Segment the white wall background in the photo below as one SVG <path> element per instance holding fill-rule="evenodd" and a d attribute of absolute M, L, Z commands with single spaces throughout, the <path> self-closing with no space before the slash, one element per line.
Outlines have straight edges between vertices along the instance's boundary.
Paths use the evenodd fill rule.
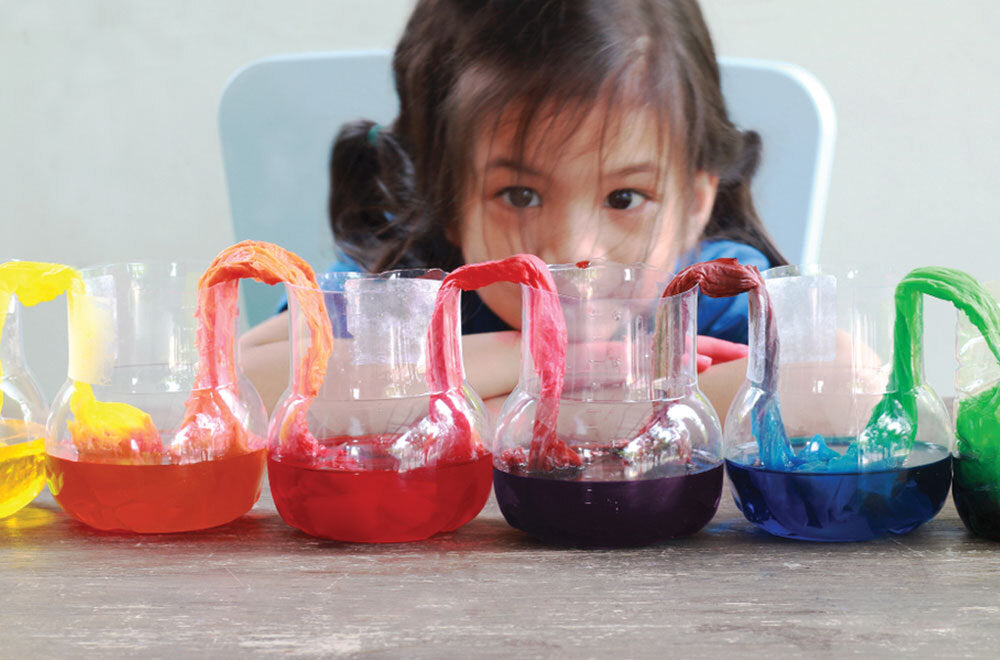
<path fill-rule="evenodd" d="M 209 258 L 232 240 L 216 127 L 216 103 L 229 73 L 248 61 L 277 52 L 393 47 L 413 0 L 310 0 L 291 3 L 240 0 L 129 2 L 122 0 L 0 0 L 0 258 L 37 259 L 78 265 L 146 258 Z M 1000 198 L 992 185 L 1000 169 L 1000 86 L 995 83 L 1000 57 L 994 36 L 1000 32 L 1000 5 L 986 0 L 809 0 L 702 0 L 720 54 L 793 61 L 813 71 L 829 88 L 838 112 L 839 134 L 822 256 L 825 262 L 886 260 L 903 267 L 932 264 L 962 267 L 981 277 L 1000 279 L 1000 265 L 995 257 L 1000 240 Z M 64 306 L 57 304 L 27 311 L 27 355 L 50 398 L 65 377 Z M 941 393 L 951 393 L 954 314 L 942 304 L 928 305 L 928 376 Z"/>

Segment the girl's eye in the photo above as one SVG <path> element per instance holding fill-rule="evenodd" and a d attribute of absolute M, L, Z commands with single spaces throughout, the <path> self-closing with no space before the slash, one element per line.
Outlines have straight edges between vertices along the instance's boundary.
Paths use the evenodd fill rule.
<path fill-rule="evenodd" d="M 643 194 L 631 189 L 618 189 L 611 192 L 605 199 L 605 206 L 617 210 L 626 210 L 633 209 L 640 205 L 646 198 Z"/>
<path fill-rule="evenodd" d="M 498 196 L 513 208 L 524 208 L 540 206 L 541 202 L 540 195 L 534 190 L 530 188 L 522 186 L 514 186 L 503 189 Z"/>

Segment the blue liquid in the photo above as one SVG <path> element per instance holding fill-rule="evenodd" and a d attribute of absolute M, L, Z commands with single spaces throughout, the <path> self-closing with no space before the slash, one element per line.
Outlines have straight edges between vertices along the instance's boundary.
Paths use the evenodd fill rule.
<path fill-rule="evenodd" d="M 727 458 L 726 465 L 735 501 L 747 520 L 778 536 L 815 541 L 857 541 L 868 540 L 889 533 L 904 534 L 932 518 L 942 507 L 951 486 L 951 459 L 947 448 L 926 443 L 915 443 L 905 466 L 898 469 L 860 472 L 802 471 L 773 470 L 754 466 L 755 457 L 748 455 L 738 462 Z"/>

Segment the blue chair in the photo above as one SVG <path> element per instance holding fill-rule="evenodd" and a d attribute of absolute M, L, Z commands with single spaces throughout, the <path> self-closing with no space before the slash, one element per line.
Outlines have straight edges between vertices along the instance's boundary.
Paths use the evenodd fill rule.
<path fill-rule="evenodd" d="M 398 110 L 388 50 L 279 55 L 252 62 L 235 73 L 224 87 L 219 108 L 219 127 L 230 203 L 236 238 L 272 241 L 298 253 L 320 271 L 338 259 L 327 221 L 328 163 L 333 138 L 343 123 L 364 117 L 389 125 Z M 822 84 L 801 67 L 783 63 L 721 57 L 722 87 L 733 122 L 761 133 L 765 156 L 752 188 L 759 212 L 779 247 L 792 263 L 812 263 L 818 259 L 836 130 L 834 107 Z M 244 288 L 246 314 L 251 326 L 272 315 L 282 290 L 258 285 Z"/>

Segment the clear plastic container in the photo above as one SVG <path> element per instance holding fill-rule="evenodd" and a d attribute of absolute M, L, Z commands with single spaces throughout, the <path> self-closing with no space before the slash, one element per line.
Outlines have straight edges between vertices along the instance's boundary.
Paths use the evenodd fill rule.
<path fill-rule="evenodd" d="M 636 546 L 693 534 L 707 524 L 717 510 L 722 488 L 721 429 L 715 412 L 698 388 L 696 370 L 697 288 L 668 298 L 659 297 L 671 275 L 650 267 L 602 262 L 549 267 L 559 295 L 527 286 L 522 287 L 522 359 L 520 379 L 498 418 L 494 444 L 494 485 L 497 501 L 508 523 L 546 542 L 580 546 Z M 544 427 L 540 382 L 532 356 L 539 348 L 532 341 L 555 342 L 554 338 L 535 338 L 533 325 L 539 322 L 544 301 L 562 311 L 567 331 L 564 378 L 556 419 L 555 445 L 562 454 L 559 460 L 548 460 L 539 446 Z"/>
<path fill-rule="evenodd" d="M 44 452 L 45 422 L 48 411 L 44 398 L 24 360 L 20 316 L 22 307 L 14 295 L 6 301 L 0 332 L 0 366 L 2 373 L 0 380 L 0 465 L 0 519 L 13 514 L 32 501 L 45 486 L 45 461 Z"/>
<path fill-rule="evenodd" d="M 332 273 L 318 278 L 334 333 L 333 350 L 322 385 L 315 397 L 308 396 L 298 368 L 311 349 L 313 332 L 292 286 L 288 285 L 293 383 L 273 414 L 269 434 L 268 474 L 272 495 L 280 515 L 289 524 L 313 536 L 351 542 L 397 542 L 418 540 L 462 526 L 478 514 L 489 496 L 492 458 L 483 442 L 488 424 L 480 398 L 458 378 L 437 389 L 428 385 L 428 329 L 444 273 L 437 270 L 403 270 L 380 274 Z M 461 346 L 444 347 L 461 372 Z M 458 327 L 450 341 L 457 342 Z M 452 311 L 457 319 L 458 301 Z"/>
<path fill-rule="evenodd" d="M 236 283 L 219 284 L 207 291 L 220 323 L 200 326 L 196 315 L 200 267 L 182 263 L 127 263 L 80 270 L 87 292 L 69 296 L 69 376 L 56 398 L 48 423 L 47 452 L 50 488 L 57 502 L 71 516 L 97 529 L 143 532 L 177 532 L 207 528 L 230 522 L 250 510 L 260 495 L 266 456 L 266 412 L 256 391 L 239 370 L 235 341 Z M 215 362 L 198 365 L 198 342 L 212 345 Z"/>
<path fill-rule="evenodd" d="M 897 277 L 874 270 L 787 266 L 764 272 L 774 317 L 763 303 L 751 308 L 750 354 L 746 381 L 729 410 L 725 426 L 727 471 L 736 503 L 749 521 L 778 536 L 819 541 L 861 541 L 889 533 L 904 534 L 932 518 L 941 509 L 950 485 L 952 435 L 950 417 L 939 396 L 923 381 L 922 324 L 911 329 L 913 342 L 901 342 L 897 363 L 912 375 L 913 388 L 899 388 L 892 377 L 895 332 L 900 333 L 894 306 Z M 780 349 L 768 339 L 776 323 Z"/>
<path fill-rule="evenodd" d="M 1000 364 L 981 333 L 961 311 L 958 315 L 956 350 L 958 365 L 955 377 L 955 409 L 958 428 L 954 458 L 953 489 L 954 501 L 959 514 L 967 528 L 976 535 L 1000 542 L 1000 429 Z M 996 299 L 1000 298 L 1000 282 L 991 282 L 984 285 L 988 292 Z M 995 345 L 1000 338 L 995 335 L 992 339 Z"/>

